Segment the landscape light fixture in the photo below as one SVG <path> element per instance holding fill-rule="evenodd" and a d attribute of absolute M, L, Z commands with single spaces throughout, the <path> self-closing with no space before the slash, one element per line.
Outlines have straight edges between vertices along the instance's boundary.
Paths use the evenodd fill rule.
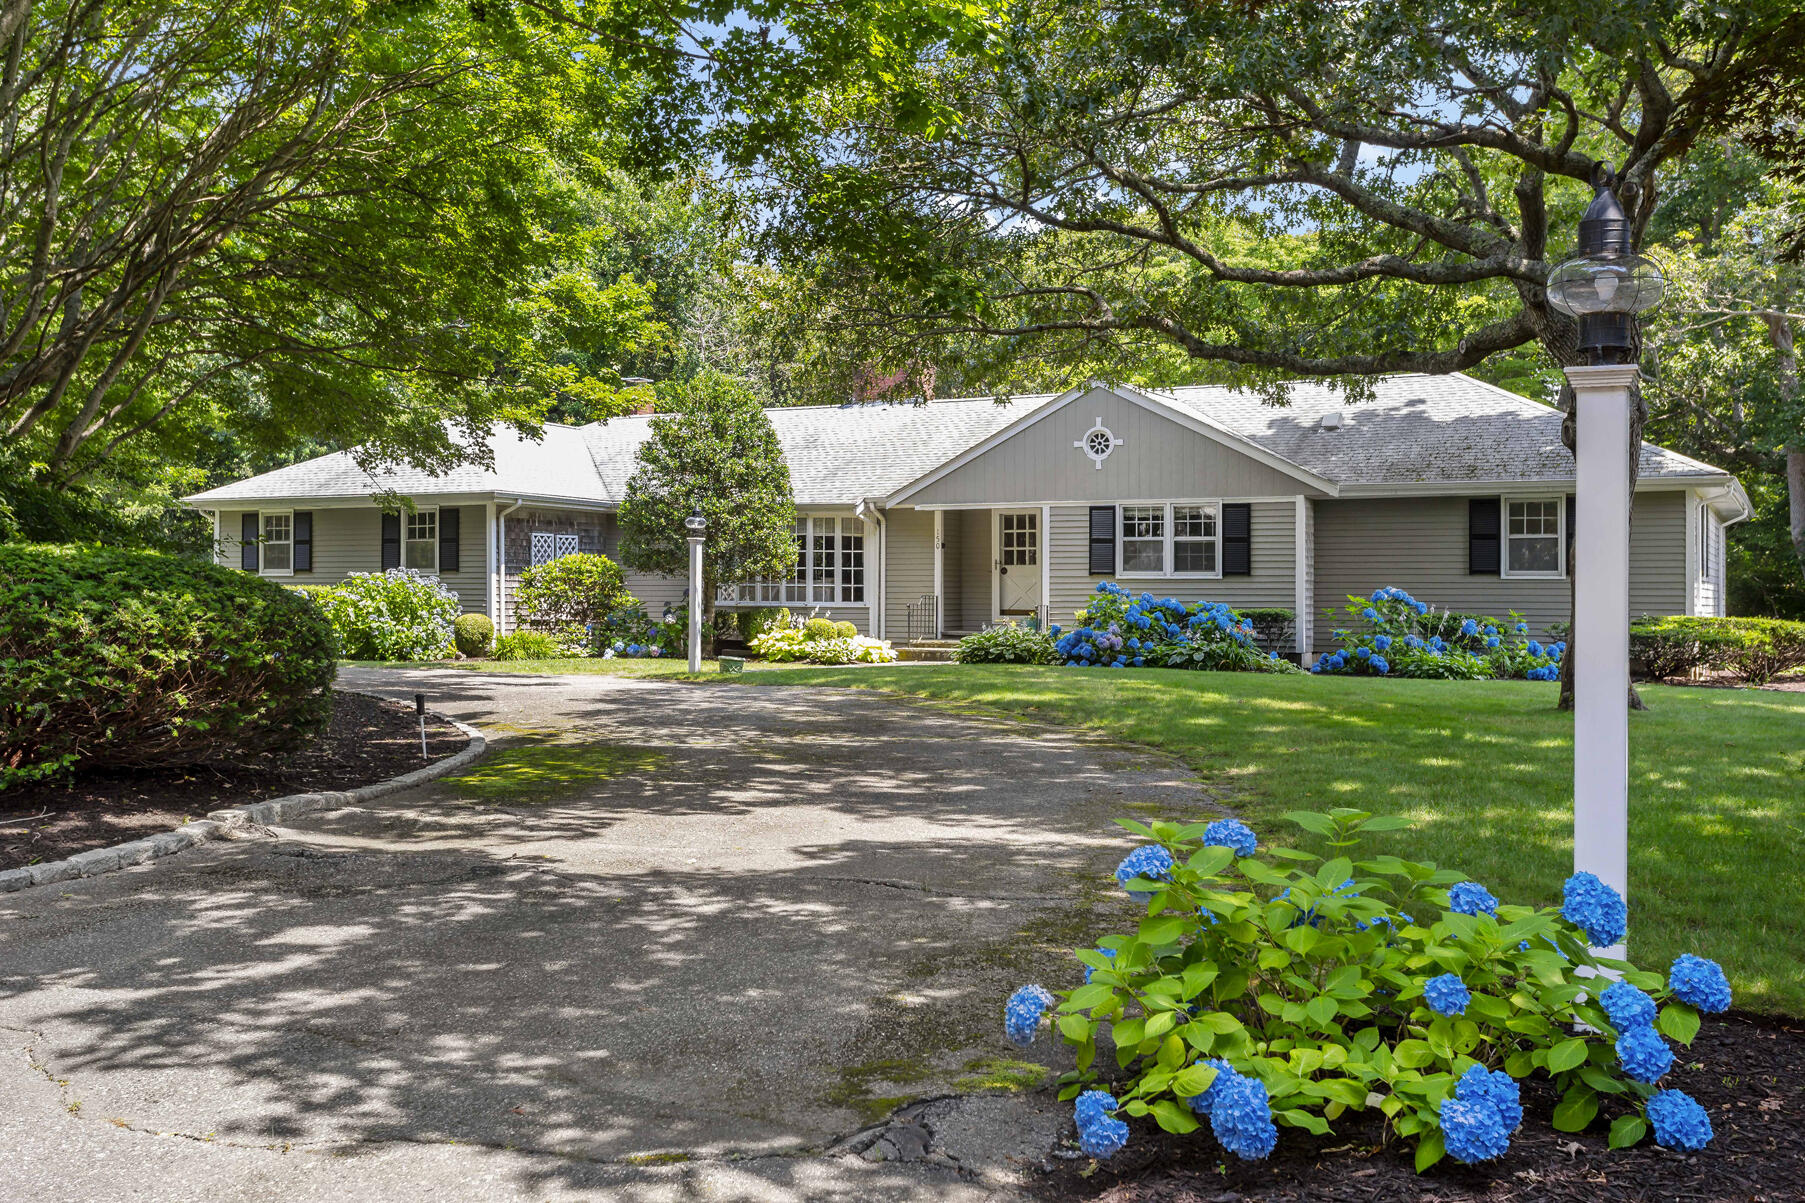
<path fill-rule="evenodd" d="M 692 514 L 684 519 L 684 525 L 691 538 L 698 538 L 704 535 L 708 523 L 698 507 Z"/>
<path fill-rule="evenodd" d="M 1563 369 L 1573 393 L 1575 466 L 1573 552 L 1575 572 L 1569 661 L 1574 690 L 1574 870 L 1595 875 L 1627 901 L 1629 894 L 1628 846 L 1629 550 L 1633 409 L 1639 380 L 1637 315 L 1659 303 L 1666 285 L 1658 265 L 1633 250 L 1631 225 L 1616 195 L 1616 177 L 1608 164 L 1599 163 L 1592 174 L 1596 194 L 1579 225 L 1578 255 L 1554 268 L 1547 283 L 1548 304 L 1577 319 L 1580 363 Z M 1626 949 L 1622 941 L 1600 951 L 1608 958 L 1623 959 Z"/>
<path fill-rule="evenodd" d="M 1556 266 L 1548 277 L 1547 294 L 1549 304 L 1579 321 L 1579 347 L 1588 364 L 1623 364 L 1635 360 L 1637 315 L 1660 303 L 1666 283 L 1658 264 L 1631 249 L 1631 226 L 1616 195 L 1616 176 L 1608 164 L 1600 164 L 1594 174 L 1595 196 L 1580 223 L 1578 255 Z"/>

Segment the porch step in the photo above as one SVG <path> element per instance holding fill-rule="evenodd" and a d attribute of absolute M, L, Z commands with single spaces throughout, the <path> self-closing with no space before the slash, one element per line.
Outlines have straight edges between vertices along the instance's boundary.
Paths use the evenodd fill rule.
<path fill-rule="evenodd" d="M 917 638 L 909 641 L 906 646 L 920 648 L 955 648 L 958 644 L 959 640 L 955 638 L 941 638 L 937 639 Z"/>
<path fill-rule="evenodd" d="M 916 643 L 912 643 L 895 648 L 898 660 L 904 662 L 943 663 L 953 663 L 954 645 L 934 645 L 926 646 Z"/>

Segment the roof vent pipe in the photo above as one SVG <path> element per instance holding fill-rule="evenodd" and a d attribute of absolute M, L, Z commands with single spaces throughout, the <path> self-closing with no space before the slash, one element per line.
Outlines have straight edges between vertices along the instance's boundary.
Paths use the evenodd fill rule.
<path fill-rule="evenodd" d="M 1339 411 L 1323 414 L 1320 421 L 1321 428 L 1325 430 L 1339 430 L 1343 425 L 1345 416 Z"/>

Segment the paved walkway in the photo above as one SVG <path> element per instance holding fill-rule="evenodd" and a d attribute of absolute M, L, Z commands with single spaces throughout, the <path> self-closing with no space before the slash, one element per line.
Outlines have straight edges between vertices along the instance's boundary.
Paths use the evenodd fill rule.
<path fill-rule="evenodd" d="M 0 1172 L 6 1195 L 30 1200 L 389 1201 L 484 1199 L 978 1200 L 1006 1195 L 1014 1172 L 1046 1155 L 1063 1118 L 1046 1093 L 982 1090 L 1033 1073 L 999 1037 L 1000 1002 L 1019 981 L 1071 976 L 1057 952 L 1128 919 L 1107 873 L 1131 843 L 1110 821 L 1122 813 L 1198 814 L 1203 799 L 1173 764 L 1096 741 L 853 691 L 685 685 L 607 677 L 347 670 L 341 684 L 403 698 L 423 689 L 436 707 L 484 727 L 494 750 L 467 776 L 104 877 L 23 891 L 0 900 Z M 1069 1063 L 1046 1042 L 1037 1053 L 1061 1070 Z"/>

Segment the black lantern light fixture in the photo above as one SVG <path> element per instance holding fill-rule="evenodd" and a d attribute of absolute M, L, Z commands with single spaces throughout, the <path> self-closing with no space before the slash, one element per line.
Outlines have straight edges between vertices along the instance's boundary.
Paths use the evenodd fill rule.
<path fill-rule="evenodd" d="M 703 536 L 707 526 L 707 522 L 698 506 L 691 515 L 684 519 L 684 525 L 690 536 L 699 538 Z"/>
<path fill-rule="evenodd" d="M 1609 165 L 1600 163 L 1594 175 L 1595 196 L 1580 223 L 1578 255 L 1558 265 L 1550 274 L 1546 291 L 1550 305 L 1578 319 L 1580 350 L 1590 364 L 1629 363 L 1635 359 L 1637 314 L 1656 306 L 1664 294 L 1665 280 L 1658 264 L 1632 250 L 1630 224 L 1616 195 L 1616 177 Z"/>

